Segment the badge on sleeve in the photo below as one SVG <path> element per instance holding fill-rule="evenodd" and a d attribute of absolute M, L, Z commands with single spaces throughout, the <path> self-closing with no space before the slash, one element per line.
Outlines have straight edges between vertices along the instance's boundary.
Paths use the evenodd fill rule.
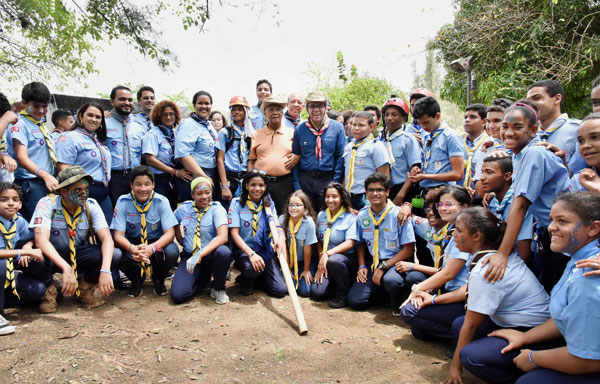
<path fill-rule="evenodd" d="M 40 217 L 38 217 L 34 219 L 34 224 L 41 224 L 42 222 L 42 218 Z"/>

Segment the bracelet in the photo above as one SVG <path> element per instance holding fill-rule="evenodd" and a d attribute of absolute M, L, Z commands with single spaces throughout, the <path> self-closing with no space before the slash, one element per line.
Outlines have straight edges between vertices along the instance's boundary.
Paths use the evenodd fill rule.
<path fill-rule="evenodd" d="M 130 243 L 127 249 L 127 252 L 130 252 L 130 247 L 131 249 L 132 244 Z"/>
<path fill-rule="evenodd" d="M 178 171 L 176 168 L 175 173 L 175 177 L 178 178 Z"/>
<path fill-rule="evenodd" d="M 412 272 L 413 270 L 413 263 L 411 263 L 410 266 L 409 272 Z"/>
<path fill-rule="evenodd" d="M 359 266 L 358 270 L 362 269 L 363 268 L 367 268 L 367 266 L 366 265 L 363 265 Z"/>
<path fill-rule="evenodd" d="M 110 275 L 112 275 L 112 274 L 110 270 L 100 269 L 101 274 L 102 273 L 106 273 Z"/>
<path fill-rule="evenodd" d="M 225 184 L 227 185 L 221 185 L 221 189 L 228 188 L 230 187 L 230 184 Z"/>
<path fill-rule="evenodd" d="M 35 172 L 36 177 L 38 177 L 38 174 L 41 169 L 41 168 L 38 167 L 36 171 Z"/>
<path fill-rule="evenodd" d="M 21 251 L 20 249 L 16 251 L 18 251 L 18 254 L 16 258 L 15 257 L 15 261 L 19 262 L 18 261 L 20 260 L 21 256 Z"/>
<path fill-rule="evenodd" d="M 432 296 L 432 305 L 435 305 L 435 298 L 439 295 L 437 294 L 436 294 Z"/>
<path fill-rule="evenodd" d="M 151 249 L 153 250 L 153 254 L 157 253 L 156 252 L 156 249 L 153 244 L 150 244 Z"/>
<path fill-rule="evenodd" d="M 532 366 L 537 369 L 538 368 L 539 368 L 534 362 L 532 358 L 532 353 L 535 351 L 530 351 L 529 354 L 529 360 Z"/>

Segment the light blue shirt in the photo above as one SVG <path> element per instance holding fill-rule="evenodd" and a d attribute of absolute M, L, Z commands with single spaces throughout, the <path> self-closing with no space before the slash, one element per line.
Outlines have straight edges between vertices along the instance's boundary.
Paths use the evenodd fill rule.
<path fill-rule="evenodd" d="M 14 124 L 9 125 L 6 131 L 6 138 L 8 153 L 13 159 L 16 159 L 13 143 L 13 140 L 16 140 L 26 147 L 29 159 L 41 169 L 52 175 L 56 173 L 50 157 L 49 150 L 43 135 L 38 125 L 21 115 L 18 115 L 18 121 Z M 31 173 L 17 163 L 18 165 L 14 173 L 15 179 L 30 179 L 38 177 Z M 56 154 L 54 141 L 50 138 L 50 145 Z"/>
<path fill-rule="evenodd" d="M 296 253 L 298 262 L 304 262 L 304 247 L 317 243 L 315 224 L 311 217 L 303 217 L 302 222 L 295 237 L 296 239 Z M 290 231 L 288 227 L 290 223 L 284 223 L 284 216 L 280 216 L 279 219 L 280 225 L 285 228 L 285 231 L 287 239 L 287 246 L 289 250 L 291 246 L 291 236 Z M 314 258 L 310 263 L 314 263 Z"/>
<path fill-rule="evenodd" d="M 170 208 L 170 204 L 167 198 L 155 192 L 151 206 L 145 215 L 147 224 L 146 227 L 148 244 L 158 239 L 164 234 L 164 230 L 176 226 L 178 222 Z M 141 216 L 134 205 L 131 194 L 126 194 L 119 197 L 116 204 L 112 221 L 110 227 L 111 230 L 117 230 L 125 233 L 125 237 L 129 239 L 140 239 L 141 231 Z M 144 209 L 150 201 L 148 201 L 144 204 L 136 203 Z"/>
<path fill-rule="evenodd" d="M 174 151 L 168 139 L 158 127 L 153 126 L 142 139 L 142 154 L 150 154 L 156 156 L 159 161 L 170 167 L 174 167 Z M 162 174 L 164 172 L 152 167 L 151 168 L 155 174 Z"/>
<path fill-rule="evenodd" d="M 255 105 L 250 107 L 250 118 L 252 126 L 255 131 L 264 127 L 265 124 L 264 119 L 264 115 L 259 106 Z"/>
<path fill-rule="evenodd" d="M 555 285 L 551 293 L 550 306 L 551 316 L 556 326 L 566 341 L 568 352 L 573 355 L 585 359 L 600 360 L 600 329 L 597 325 L 600 318 L 600 276 L 583 277 L 583 273 L 593 270 L 588 268 L 583 269 L 575 268 L 575 262 L 596 256 L 600 251 L 597 241 L 595 240 L 580 249 L 572 255 L 559 282 Z"/>
<path fill-rule="evenodd" d="M 568 163 L 568 167 L 570 171 L 574 174 L 585 168 L 589 167 L 581 155 L 579 151 L 579 145 L 577 142 L 575 152 L 571 158 Z"/>
<path fill-rule="evenodd" d="M 538 138 L 542 139 L 544 135 L 549 135 L 545 141 L 555 145 L 566 153 L 566 159 L 568 163 L 576 151 L 577 137 L 577 131 L 581 121 L 577 119 L 568 118 L 568 114 L 564 113 L 548 127 L 554 126 L 557 124 L 561 124 L 559 128 L 551 133 L 547 134 L 543 130 L 538 131 Z M 560 119 L 564 118 L 566 118 L 565 122 L 560 123 Z"/>
<path fill-rule="evenodd" d="M 513 189 L 515 197 L 524 196 L 532 203 L 528 211 L 543 227 L 547 227 L 550 223 L 549 215 L 551 207 L 556 196 L 569 189 L 570 183 L 569 175 L 568 171 L 557 156 L 542 146 L 535 146 L 533 139 L 520 153 L 514 156 L 513 166 L 514 170 L 513 175 Z"/>
<path fill-rule="evenodd" d="M 429 149 L 425 144 L 423 150 L 423 173 L 428 174 L 437 174 L 449 172 L 453 169 L 450 162 L 450 157 L 460 157 L 464 159 L 466 155 L 463 140 L 455 131 L 444 122 L 441 125 L 445 125 L 443 132 L 436 136 L 431 143 L 431 155 L 427 166 L 425 166 L 425 159 Z M 443 185 L 453 185 L 457 182 L 442 182 L 431 180 L 422 180 L 419 185 L 423 188 L 431 188 Z M 423 138 L 426 145 L 431 135 L 431 134 L 427 133 Z"/>
<path fill-rule="evenodd" d="M 580 180 L 580 171 L 579 171 L 571 177 L 570 182 L 571 183 L 570 187 L 570 191 L 588 191 L 581 185 Z M 598 174 L 598 170 L 597 169 L 592 167 L 596 173 L 597 174 Z"/>
<path fill-rule="evenodd" d="M 247 163 L 250 149 L 250 145 L 246 145 L 246 152 L 240 155 L 240 141 L 241 137 L 239 133 L 232 128 L 223 127 L 219 132 L 216 146 L 217 150 L 225 152 L 224 161 L 225 169 L 230 172 L 243 172 L 247 171 Z M 229 143 L 229 129 L 233 130 L 233 138 L 231 143 Z M 226 149 L 229 144 L 229 150 Z M 241 130 L 245 129 L 237 127 Z M 239 160 L 241 156 L 242 161 Z"/>
<path fill-rule="evenodd" d="M 455 259 L 465 260 L 465 263 L 454 278 L 446 283 L 445 286 L 446 290 L 453 291 L 461 287 L 467 283 L 469 271 L 469 266 L 473 258 L 473 256 L 465 252 L 461 252 L 457 247 L 453 236 L 449 241 L 444 251 L 442 266 L 445 266 L 448 260 Z"/>
<path fill-rule="evenodd" d="M 139 124 L 135 123 L 131 118 L 127 119 L 127 135 L 125 136 L 123 118 L 113 111 L 111 117 L 106 119 L 107 135 L 106 144 L 111 154 L 113 170 L 122 170 L 135 168 L 141 164 L 141 143 L 142 139 L 146 133 L 146 129 Z M 128 149 L 125 141 L 125 137 L 128 139 Z"/>
<path fill-rule="evenodd" d="M 101 182 L 110 181 L 111 161 L 111 154 L 107 147 L 95 141 L 89 133 L 81 128 L 66 132 L 61 135 L 56 145 L 57 150 L 56 155 L 58 162 L 71 165 L 78 165 L 82 166 L 86 173 L 92 176 L 94 181 Z M 106 181 L 105 178 L 105 168 L 106 166 Z"/>
<path fill-rule="evenodd" d="M 379 226 L 379 260 L 386 260 L 392 258 L 402 249 L 404 245 L 415 242 L 414 231 L 411 221 L 407 220 L 403 226 L 398 225 L 397 216 L 401 207 L 394 206 L 389 212 L 383 221 Z M 370 254 L 373 255 L 374 235 L 375 226 L 369 215 L 370 207 L 365 207 L 359 211 L 357 218 L 357 224 L 360 240 L 366 243 Z M 378 215 L 372 214 L 377 221 L 385 210 Z"/>
<path fill-rule="evenodd" d="M 38 228 L 44 228 L 50 230 L 50 241 L 55 248 L 68 249 L 69 245 L 69 230 L 62 209 L 62 200 L 60 196 L 56 196 L 53 203 L 52 198 L 47 196 L 41 199 L 38 203 L 32 216 L 29 227 L 31 229 Z M 92 224 L 93 231 L 97 232 L 101 229 L 108 227 L 105 217 L 98 203 L 92 198 L 88 198 L 87 203 Z M 84 205 L 80 218 L 76 227 L 75 242 L 75 246 L 83 245 L 88 243 L 87 238 L 89 225 L 86 212 L 86 208 Z"/>
<path fill-rule="evenodd" d="M 356 225 L 356 217 L 353 213 L 346 211 L 340 215 L 337 219 L 331 226 L 328 248 L 331 249 L 337 246 L 347 240 L 349 239 L 359 242 L 359 237 Z M 328 227 L 327 212 L 324 210 L 317 215 L 318 231 L 318 240 L 322 243 L 324 239 L 324 235 Z M 354 254 L 354 249 L 353 247 L 344 254 Z"/>
<path fill-rule="evenodd" d="M 228 214 L 228 218 L 229 228 L 239 228 L 239 233 L 241 237 L 248 246 L 253 249 L 257 247 L 252 232 L 252 212 L 246 203 L 243 207 L 240 204 L 240 197 L 235 197 L 231 202 Z M 271 204 L 271 209 L 273 217 L 277 217 L 277 213 L 274 204 Z M 258 214 L 258 221 L 263 220 L 262 218 L 265 213 L 262 208 Z"/>
<path fill-rule="evenodd" d="M 406 124 L 405 131 L 406 132 L 410 134 L 412 134 L 416 133 L 420 135 L 426 134 L 428 132 L 424 132 L 421 126 L 422 125 L 417 124 L 414 120 L 411 122 Z"/>
<path fill-rule="evenodd" d="M 182 122 L 177 130 L 175 137 L 175 158 L 179 159 L 186 156 L 191 156 L 202 169 L 212 169 L 216 168 L 216 160 L 215 156 L 216 152 L 216 135 L 214 139 L 211 133 L 212 123 L 208 121 L 208 126 L 202 125 L 190 117 Z"/>
<path fill-rule="evenodd" d="M 227 214 L 225 210 L 219 202 L 212 202 L 210 208 L 204 215 L 200 223 L 200 231 L 201 249 L 205 247 L 210 241 L 216 237 L 218 228 L 223 225 L 227 225 Z M 184 229 L 183 244 L 184 251 L 191 254 L 193 250 L 193 241 L 196 229 L 198 215 L 195 210 L 193 204 L 194 202 L 190 200 L 183 203 L 175 212 L 175 216 Z"/>
<path fill-rule="evenodd" d="M 433 234 L 436 233 L 435 228 L 429 225 L 429 221 L 425 218 L 420 217 L 416 216 L 412 216 L 410 219 L 412 222 L 414 230 L 416 235 L 427 241 L 427 247 L 431 254 L 432 259 L 433 261 L 435 256 L 434 249 L 434 243 Z"/>
<path fill-rule="evenodd" d="M 380 141 L 375 140 L 371 140 L 363 144 L 356 151 L 354 171 L 354 183 L 351 188 L 351 193 L 358 194 L 365 193 L 364 181 L 368 176 L 377 171 L 377 168 L 389 163 L 387 151 L 384 144 Z M 345 168 L 345 179 L 347 182 L 349 172 L 352 149 L 355 144 L 354 138 L 353 141 L 347 144 L 343 153 Z"/>
<path fill-rule="evenodd" d="M 29 240 L 33 238 L 33 231 L 29 227 L 29 223 L 18 212 L 16 222 L 17 224 L 15 237 L 13 237 L 11 241 L 13 249 L 17 249 L 16 246 L 19 241 L 25 241 Z M 14 221 L 5 219 L 5 218 L 0 216 L 0 220 L 6 229 L 10 229 Z M 0 249 L 6 249 L 6 242 L 3 236 L 0 233 Z M 0 262 L 4 262 L 3 260 Z"/>
<path fill-rule="evenodd" d="M 147 131 L 148 131 L 154 126 L 150 120 L 150 117 L 144 113 L 140 112 L 141 113 L 133 114 L 131 115 L 131 119 L 135 122 L 140 125 Z"/>
<path fill-rule="evenodd" d="M 421 163 L 421 148 L 415 137 L 408 133 L 405 132 L 392 139 L 391 144 L 395 162 L 393 166 L 391 166 L 391 185 L 397 185 L 402 184 L 406 181 L 407 175 L 412 165 Z"/>
<path fill-rule="evenodd" d="M 470 272 L 468 286 L 469 293 L 467 301 L 468 310 L 489 316 L 496 325 L 506 328 L 517 327 L 534 327 L 545 322 L 550 317 L 549 308 L 549 296 L 533 273 L 516 253 L 511 253 L 508 258 L 507 264 L 503 278 L 493 283 L 486 282 L 484 275 L 490 264 L 482 265 L 483 261 L 492 254 L 485 254 Z"/>
<path fill-rule="evenodd" d="M 505 204 L 504 208 L 499 212 L 501 203 L 500 205 L 496 196 L 493 197 L 488 206 L 488 209 L 497 216 L 500 214 L 500 219 L 507 222 L 511 204 L 513 200 L 513 195 L 509 196 L 509 192 L 505 195 L 502 203 Z M 521 229 L 518 235 L 517 241 L 526 240 L 531 240 L 533 237 L 533 216 L 528 209 L 522 224 Z"/>

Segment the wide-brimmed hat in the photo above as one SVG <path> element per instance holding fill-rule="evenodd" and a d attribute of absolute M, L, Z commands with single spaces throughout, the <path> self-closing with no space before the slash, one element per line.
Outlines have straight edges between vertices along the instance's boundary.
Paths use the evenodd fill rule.
<path fill-rule="evenodd" d="M 58 181 L 59 183 L 56 189 L 59 189 L 68 186 L 77 182 L 83 179 L 88 179 L 90 185 L 93 181 L 93 177 L 88 174 L 86 174 L 85 170 L 80 166 L 76 165 L 65 169 L 58 174 Z"/>
<path fill-rule="evenodd" d="M 310 102 L 318 102 L 327 103 L 328 101 L 327 97 L 322 93 L 318 92 L 310 92 L 305 98 L 305 104 L 307 104 Z"/>
<path fill-rule="evenodd" d="M 269 106 L 272 105 L 278 105 L 284 108 L 287 106 L 287 101 L 274 97 L 269 97 L 263 101 L 261 107 L 263 111 Z"/>

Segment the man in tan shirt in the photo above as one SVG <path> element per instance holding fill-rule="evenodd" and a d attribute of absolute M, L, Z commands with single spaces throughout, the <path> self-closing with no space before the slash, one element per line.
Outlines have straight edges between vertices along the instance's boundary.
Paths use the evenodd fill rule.
<path fill-rule="evenodd" d="M 292 169 L 297 163 L 300 158 L 292 153 L 292 146 L 294 130 L 282 125 L 283 115 L 283 109 L 288 103 L 284 100 L 279 100 L 273 97 L 269 97 L 261 103 L 265 116 L 265 126 L 253 133 L 250 152 L 248 160 L 248 170 L 256 169 L 266 171 L 268 183 L 268 191 L 274 203 L 278 213 L 282 213 L 287 199 L 293 192 L 293 182 Z"/>

